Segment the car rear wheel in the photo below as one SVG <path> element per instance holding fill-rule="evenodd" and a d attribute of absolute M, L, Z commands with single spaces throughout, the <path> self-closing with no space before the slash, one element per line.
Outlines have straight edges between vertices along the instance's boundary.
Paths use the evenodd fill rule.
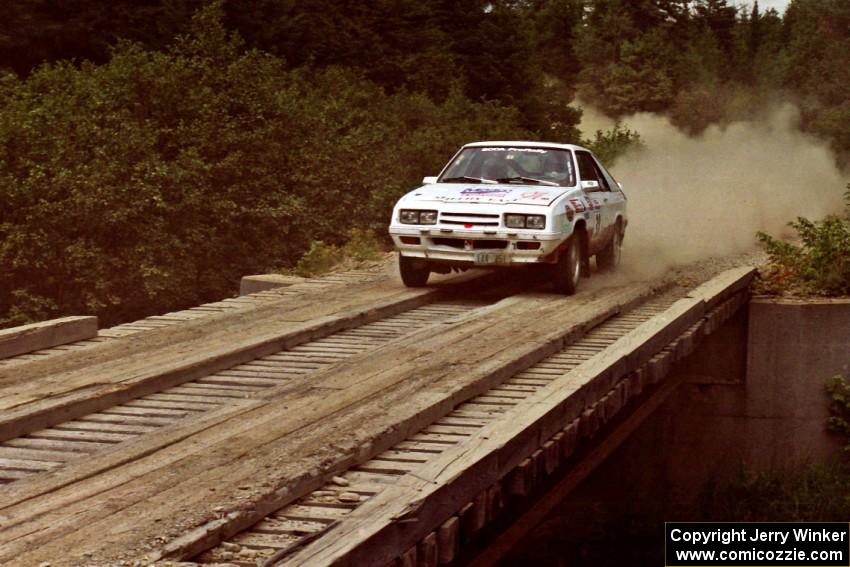
<path fill-rule="evenodd" d="M 619 223 L 615 227 L 613 234 L 607 246 L 596 255 L 597 266 L 600 270 L 607 271 L 612 271 L 616 269 L 620 262 L 621 256 L 621 233 Z"/>
<path fill-rule="evenodd" d="M 554 269 L 553 280 L 555 291 L 566 295 L 571 295 L 576 292 L 581 275 L 582 256 L 580 239 L 580 235 L 577 232 L 570 240 L 567 250 L 559 257 L 558 261 L 553 267 Z"/>
<path fill-rule="evenodd" d="M 430 274 L 430 269 L 427 262 L 421 259 L 408 257 L 399 254 L 399 269 L 402 281 L 408 287 L 422 287 L 426 285 Z"/>

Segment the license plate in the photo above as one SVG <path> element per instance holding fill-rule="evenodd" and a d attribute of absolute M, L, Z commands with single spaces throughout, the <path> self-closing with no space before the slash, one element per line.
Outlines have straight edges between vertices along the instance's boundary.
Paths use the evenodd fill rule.
<path fill-rule="evenodd" d="M 474 263 L 483 265 L 496 264 L 502 264 L 506 263 L 505 255 L 503 254 L 484 252 L 477 252 L 474 256 Z"/>

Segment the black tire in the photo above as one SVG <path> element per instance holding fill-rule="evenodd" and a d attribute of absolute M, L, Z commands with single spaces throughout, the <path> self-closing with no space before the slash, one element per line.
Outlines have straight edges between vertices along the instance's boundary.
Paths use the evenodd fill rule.
<path fill-rule="evenodd" d="M 403 283 L 408 287 L 422 287 L 426 285 L 430 275 L 430 269 L 427 262 L 421 259 L 408 257 L 399 254 L 399 270 Z"/>
<path fill-rule="evenodd" d="M 596 263 L 600 271 L 615 271 L 619 264 L 621 257 L 621 231 L 619 223 L 615 227 L 614 232 L 607 246 L 596 255 Z"/>
<path fill-rule="evenodd" d="M 576 233 L 570 238 L 570 242 L 566 250 L 562 253 L 557 262 L 553 267 L 553 281 L 555 292 L 567 295 L 571 295 L 576 292 L 581 275 L 582 267 L 582 248 L 580 238 L 580 234 Z"/>

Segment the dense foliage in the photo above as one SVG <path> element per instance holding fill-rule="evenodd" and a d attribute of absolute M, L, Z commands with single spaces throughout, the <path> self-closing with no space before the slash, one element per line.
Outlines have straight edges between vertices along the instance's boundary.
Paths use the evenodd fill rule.
<path fill-rule="evenodd" d="M 289 68 L 339 66 L 360 71 L 365 78 L 391 91 L 420 92 L 439 102 L 456 88 L 471 100 L 489 99 L 519 108 L 522 125 L 546 135 L 575 139 L 576 111 L 567 105 L 575 92 L 616 118 L 637 111 L 669 112 L 681 127 L 698 133 L 709 124 L 734 119 L 763 110 L 765 101 L 776 97 L 791 98 L 803 108 L 804 127 L 829 139 L 845 161 L 850 159 L 850 3 L 843 0 L 792 0 L 785 14 L 726 0 L 389 0 L 366 2 L 354 0 L 258 0 L 249 4 L 222 0 L 227 28 L 238 31 L 249 46 L 283 58 Z M 43 62 L 69 58 L 105 63 L 118 37 L 140 41 L 149 48 L 161 49 L 188 24 L 191 15 L 210 0 L 116 0 L 105 4 L 81 1 L 20 0 L 0 6 L 0 18 L 8 32 L 0 31 L 0 65 L 25 75 Z M 553 134 L 551 124 L 560 124 L 561 130 Z"/>
<path fill-rule="evenodd" d="M 580 141 L 579 110 L 570 104 L 577 94 L 617 119 L 636 111 L 664 112 L 690 133 L 761 110 L 769 98 L 792 98 L 802 107 L 804 128 L 829 140 L 844 163 L 850 162 L 850 4 L 842 0 L 792 0 L 786 15 L 734 8 L 728 0 L 378 0 L 259 0 L 249 5 L 231 0 L 119 0 L 110 2 L 23 0 L 0 5 L 0 326 L 69 313 L 96 312 L 109 323 L 220 297 L 233 289 L 241 274 L 273 268 L 292 268 L 317 240 L 340 246 L 351 228 L 374 229 L 380 235 L 392 202 L 425 174 L 433 174 L 458 145 L 471 139 L 528 137 L 563 142 Z M 641 141 L 635 132 L 621 128 L 584 135 L 607 162 Z"/>
<path fill-rule="evenodd" d="M 742 472 L 738 478 L 728 485 L 707 496 L 701 521 L 782 522 L 817 522 L 844 521 L 850 501 L 850 467 L 846 464 L 835 464 L 817 465 L 813 464 L 801 468 Z"/>
<path fill-rule="evenodd" d="M 149 51 L 136 44 L 122 44 L 104 65 L 60 63 L 39 68 L 25 81 L 6 75 L 0 93 L 0 266 L 0 312 L 9 324 L 61 313 L 100 313 L 106 323 L 224 296 L 244 274 L 295 263 L 314 240 L 340 241 L 352 227 L 383 227 L 394 199 L 433 171 L 459 146 L 469 139 L 523 136 L 515 109 L 474 102 L 452 91 L 439 104 L 420 94 L 388 94 L 353 71 L 339 68 L 289 70 L 278 57 L 246 49 L 219 24 L 215 8 L 197 16 L 192 32 L 167 51 Z"/>
<path fill-rule="evenodd" d="M 845 197 L 847 204 L 844 216 L 832 215 L 820 221 L 813 221 L 800 217 L 790 224 L 797 232 L 799 244 L 778 239 L 762 232 L 758 233 L 759 240 L 767 252 L 770 262 L 762 272 L 759 287 L 761 292 L 779 294 L 841 296 L 850 295 L 850 184 Z"/>
<path fill-rule="evenodd" d="M 829 411 L 830 415 L 827 422 L 827 428 L 841 439 L 844 446 L 845 456 L 850 457 L 850 381 L 845 376 L 837 375 L 827 381 L 826 388 L 827 393 L 830 399 Z"/>

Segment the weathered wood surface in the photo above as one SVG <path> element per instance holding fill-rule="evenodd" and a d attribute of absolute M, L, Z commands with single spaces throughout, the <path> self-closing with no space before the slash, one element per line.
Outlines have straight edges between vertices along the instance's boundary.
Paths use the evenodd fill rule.
<path fill-rule="evenodd" d="M 399 551 L 414 546 L 432 530 L 457 512 L 461 504 L 472 495 L 483 495 L 531 456 L 531 461 L 546 464 L 544 445 L 568 424 L 577 423 L 583 427 L 599 427 L 596 413 L 587 410 L 611 391 L 619 379 L 651 360 L 654 354 L 702 320 L 706 313 L 706 304 L 717 305 L 716 297 L 726 298 L 751 280 L 752 269 L 735 269 L 721 274 L 617 341 L 611 346 L 571 372 L 555 380 L 532 397 L 507 412 L 498 422 L 484 427 L 464 443 L 450 448 L 412 474 L 406 475 L 351 513 L 329 533 L 287 559 L 287 564 L 312 566 L 382 564 L 392 561 Z M 522 492 L 524 484 L 519 480 L 514 489 Z M 671 357 L 662 357 L 666 364 Z"/>
<path fill-rule="evenodd" d="M 91 316 L 71 316 L 0 330 L 0 359 L 88 339 L 97 336 L 98 328 L 98 318 Z"/>
<path fill-rule="evenodd" d="M 344 289 L 332 288 L 294 299 L 285 297 L 245 312 L 228 313 L 161 329 L 157 332 L 113 341 L 41 363 L 36 362 L 10 369 L 0 369 L 0 440 L 9 439 L 227 368 L 343 329 L 349 328 L 427 303 L 453 284 L 416 290 L 402 289 L 388 275 L 384 281 L 353 285 Z M 470 278 L 461 277 L 450 282 L 470 282 Z"/>
<path fill-rule="evenodd" d="M 260 274 L 256 275 L 243 276 L 240 282 L 240 296 L 248 295 L 282 287 L 288 287 L 303 282 L 304 278 L 296 276 L 290 276 L 279 274 Z"/>
<path fill-rule="evenodd" d="M 25 566 L 47 560 L 54 565 L 70 564 L 87 551 L 104 560 L 115 559 L 123 552 L 134 557 L 160 545 L 158 541 L 184 537 L 168 549 L 178 555 L 192 548 L 191 529 L 198 538 L 226 536 L 323 484 L 332 475 L 382 452 L 450 411 L 457 403 L 481 392 L 554 351 L 592 326 L 654 292 L 648 284 L 588 291 L 569 298 L 546 294 L 514 297 L 468 315 L 464 320 L 443 324 L 440 333 L 422 331 L 370 353 L 356 356 L 294 384 L 269 390 L 234 407 L 212 411 L 182 427 L 156 433 L 128 445 L 0 489 L 0 562 Z"/>
<path fill-rule="evenodd" d="M 712 310 L 732 295 L 749 287 L 756 276 L 758 270 L 751 266 L 743 266 L 738 268 L 727 270 L 689 292 L 688 297 L 702 299 L 706 304 L 706 311 Z"/>

